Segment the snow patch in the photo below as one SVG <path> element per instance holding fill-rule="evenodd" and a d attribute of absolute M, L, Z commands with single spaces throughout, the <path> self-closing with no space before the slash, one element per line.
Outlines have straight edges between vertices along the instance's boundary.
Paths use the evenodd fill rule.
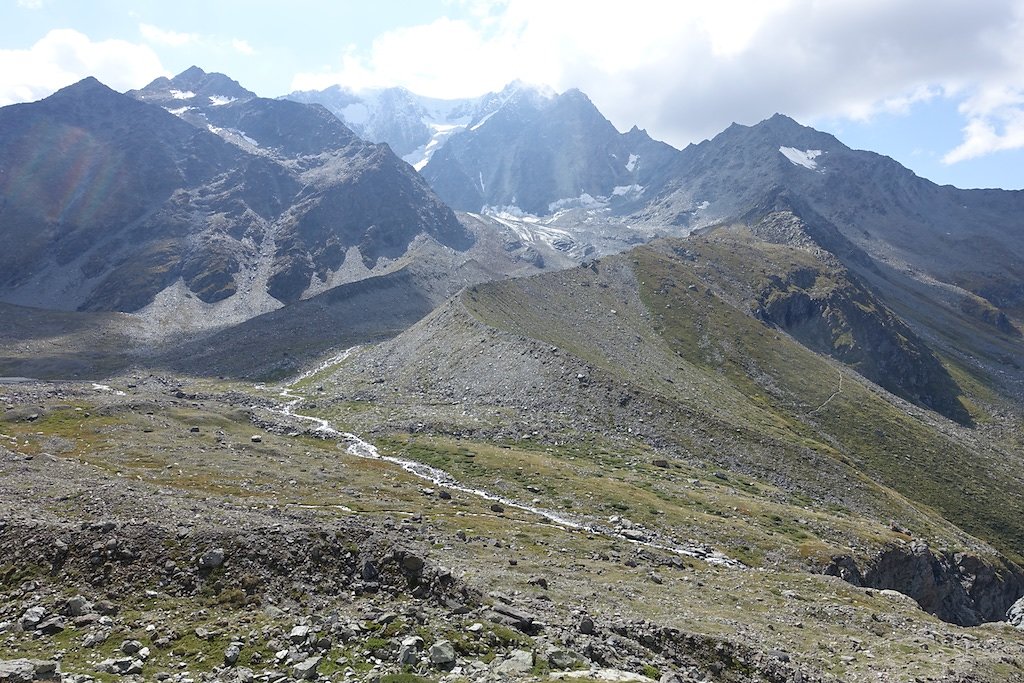
<path fill-rule="evenodd" d="M 481 195 L 486 193 L 485 184 L 482 175 L 482 171 L 480 171 L 478 177 L 480 187 L 481 191 Z"/>
<path fill-rule="evenodd" d="M 179 108 L 173 109 L 165 107 L 165 110 L 174 115 L 179 117 L 186 112 L 195 108 L 188 106 L 184 106 Z"/>
<path fill-rule="evenodd" d="M 98 391 L 111 392 L 115 395 L 120 396 L 126 396 L 125 392 L 120 390 L 113 390 L 109 385 L 94 383 L 93 382 L 92 386 L 94 390 Z"/>
<path fill-rule="evenodd" d="M 617 186 L 613 188 L 612 195 L 615 196 L 632 196 L 636 197 L 642 195 L 645 190 L 645 187 L 637 184 L 625 186 Z"/>
<path fill-rule="evenodd" d="M 237 98 L 222 96 L 213 95 L 215 96 L 209 96 L 209 101 L 212 106 L 221 106 L 229 104 L 237 100 Z"/>
<path fill-rule="evenodd" d="M 432 130 L 432 135 L 429 141 L 403 157 L 403 159 L 419 171 L 426 165 L 432 156 L 447 140 L 452 134 L 465 129 L 465 123 L 437 123 L 423 120 Z"/>
<path fill-rule="evenodd" d="M 583 191 L 578 197 L 566 198 L 560 199 L 550 203 L 548 207 L 548 213 L 554 213 L 562 209 L 573 208 L 599 208 L 607 205 L 607 197 L 595 197 Z"/>
<path fill-rule="evenodd" d="M 468 129 L 471 131 L 476 131 L 488 120 L 498 111 L 496 110 L 487 114 L 475 124 Z"/>
<path fill-rule="evenodd" d="M 635 154 L 630 154 L 627 162 L 625 165 L 626 170 L 629 172 L 633 172 L 636 168 L 637 164 L 639 160 L 639 156 Z"/>
<path fill-rule="evenodd" d="M 172 97 L 172 98 L 180 100 L 191 99 L 195 97 L 196 95 L 193 91 L 182 91 L 174 89 L 169 91 Z"/>
<path fill-rule="evenodd" d="M 812 170 L 816 169 L 818 165 L 815 159 L 823 153 L 822 150 L 801 150 L 791 147 L 780 146 L 779 150 L 791 163 Z"/>

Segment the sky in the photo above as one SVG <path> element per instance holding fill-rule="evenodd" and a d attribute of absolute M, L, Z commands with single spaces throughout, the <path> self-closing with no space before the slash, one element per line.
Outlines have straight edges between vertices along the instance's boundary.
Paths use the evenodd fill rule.
<path fill-rule="evenodd" d="M 515 79 L 563 90 L 579 87 L 621 131 L 637 125 L 654 137 L 680 148 L 713 136 L 735 121 L 749 126 L 778 112 L 835 135 L 848 146 L 884 153 L 932 181 L 964 187 L 1024 188 L 1024 0 L 389 0 L 173 0 L 0 0 L 0 106 L 39 99 L 90 74 L 118 91 L 141 87 L 158 76 L 171 76 L 193 65 L 227 74 L 258 94 L 269 97 L 336 84 L 354 88 L 401 86 L 431 97 L 469 97 L 496 90 Z"/>

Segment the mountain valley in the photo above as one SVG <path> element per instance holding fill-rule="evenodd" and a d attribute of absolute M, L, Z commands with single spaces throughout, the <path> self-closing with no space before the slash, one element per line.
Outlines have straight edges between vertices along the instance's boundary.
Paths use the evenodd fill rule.
<path fill-rule="evenodd" d="M 194 68 L 123 95 L 90 78 L 40 101 L 0 108 L 0 291 L 0 670 L 0 680 L 59 680 L 415 681 L 1024 681 L 1024 192 L 938 187 L 897 164 L 779 115 L 676 151 L 636 128 L 621 134 L 578 89 L 558 94 L 518 83 L 477 99 L 432 101 L 404 90 L 298 92 L 279 99 L 261 98 L 227 76 Z"/>

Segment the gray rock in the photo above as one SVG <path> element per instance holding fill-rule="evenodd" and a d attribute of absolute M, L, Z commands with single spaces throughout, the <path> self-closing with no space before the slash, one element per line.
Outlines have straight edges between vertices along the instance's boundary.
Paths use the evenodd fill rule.
<path fill-rule="evenodd" d="M 25 611 L 20 620 L 23 630 L 34 630 L 43 620 L 46 614 L 46 610 L 40 606 L 34 606 Z"/>
<path fill-rule="evenodd" d="M 375 563 L 371 559 L 366 559 L 361 563 L 360 572 L 361 578 L 366 581 L 372 581 L 377 579 L 379 575 L 379 572 Z"/>
<path fill-rule="evenodd" d="M 139 653 L 143 646 L 141 642 L 137 640 L 124 640 L 121 646 L 121 652 L 127 655 L 135 655 Z"/>
<path fill-rule="evenodd" d="M 117 614 L 119 611 L 119 606 L 107 600 L 101 600 L 94 604 L 93 608 L 96 613 L 109 616 Z"/>
<path fill-rule="evenodd" d="M 95 668 L 100 672 L 118 675 L 127 675 L 131 673 L 141 673 L 144 664 L 139 660 L 128 657 L 122 657 L 122 658 L 102 660 Z"/>
<path fill-rule="evenodd" d="M 431 664 L 439 668 L 450 668 L 455 664 L 456 658 L 454 647 L 450 641 L 446 640 L 441 640 L 432 645 L 429 650 L 429 657 Z"/>
<path fill-rule="evenodd" d="M 219 567 L 223 565 L 225 558 L 225 551 L 221 548 L 216 548 L 208 551 L 201 556 L 198 561 L 199 568 L 203 570 L 211 570 Z"/>
<path fill-rule="evenodd" d="M 88 613 L 91 607 L 85 597 L 80 595 L 76 595 L 68 600 L 65 606 L 65 612 L 68 616 L 75 617 L 83 616 Z"/>
<path fill-rule="evenodd" d="M 97 646 L 105 642 L 110 637 L 110 632 L 106 630 L 100 630 L 87 634 L 83 640 L 83 647 L 90 648 Z"/>
<path fill-rule="evenodd" d="M 0 680 L 4 683 L 28 683 L 32 681 L 59 681 L 61 677 L 58 662 L 23 659 L 0 661 Z"/>
<path fill-rule="evenodd" d="M 563 670 L 573 668 L 580 659 L 575 654 L 565 650 L 557 649 L 553 649 L 547 653 L 547 657 L 549 665 L 552 669 Z"/>
<path fill-rule="evenodd" d="M 402 647 L 412 647 L 416 649 L 420 649 L 423 647 L 424 641 L 422 637 L 418 636 L 411 636 L 404 638 L 401 642 Z"/>
<path fill-rule="evenodd" d="M 54 635 L 62 632 L 65 628 L 65 623 L 62 617 L 56 616 L 39 623 L 36 627 L 36 631 L 44 635 Z"/>
<path fill-rule="evenodd" d="M 398 663 L 403 666 L 411 666 L 416 664 L 418 660 L 418 652 L 416 647 L 414 646 L 403 645 L 399 650 L 398 659 Z"/>
<path fill-rule="evenodd" d="M 302 680 L 313 680 L 317 675 L 317 670 L 322 659 L 320 655 L 307 658 L 296 664 L 292 668 L 292 677 Z"/>
<path fill-rule="evenodd" d="M 310 626 L 300 625 L 294 627 L 289 634 L 289 640 L 294 644 L 301 644 L 307 640 L 310 632 Z"/>
<path fill-rule="evenodd" d="M 406 553 L 401 561 L 401 565 L 404 570 L 409 572 L 416 573 L 420 572 L 423 568 L 425 563 L 421 557 L 408 553 Z"/>
<path fill-rule="evenodd" d="M 241 653 L 241 648 L 239 644 L 235 643 L 231 643 L 224 651 L 223 656 L 225 666 L 233 666 L 237 663 Z"/>
<path fill-rule="evenodd" d="M 512 651 L 506 659 L 501 662 L 495 667 L 495 671 L 502 674 L 525 674 L 532 670 L 534 663 L 534 653 L 519 649 Z"/>
<path fill-rule="evenodd" d="M 509 625 L 527 634 L 532 634 L 538 630 L 538 626 L 535 622 L 535 617 L 528 613 L 511 605 L 499 604 L 492 607 L 491 617 L 493 621 Z"/>
<path fill-rule="evenodd" d="M 579 626 L 579 631 L 580 633 L 589 635 L 594 633 L 594 627 L 595 627 L 593 619 L 588 616 L 585 616 L 581 618 Z"/>

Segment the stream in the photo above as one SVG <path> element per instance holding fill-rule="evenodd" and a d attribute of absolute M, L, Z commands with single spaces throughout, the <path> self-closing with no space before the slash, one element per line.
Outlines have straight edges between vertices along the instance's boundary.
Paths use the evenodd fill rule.
<path fill-rule="evenodd" d="M 315 368 L 300 375 L 282 388 L 279 395 L 287 401 L 279 408 L 270 411 L 286 417 L 313 423 L 312 434 L 325 439 L 333 439 L 347 444 L 346 452 L 353 456 L 392 463 L 405 471 L 438 487 L 465 494 L 535 515 L 558 527 L 572 531 L 580 531 L 624 541 L 640 546 L 698 559 L 714 565 L 738 569 L 746 567 L 742 563 L 716 550 L 695 544 L 674 545 L 658 543 L 627 535 L 631 529 L 623 532 L 613 528 L 591 523 L 581 523 L 557 512 L 518 501 L 461 483 L 446 471 L 420 462 L 381 454 L 375 446 L 354 434 L 336 429 L 325 419 L 296 412 L 304 397 L 294 394 L 293 387 L 299 382 L 345 360 L 360 347 L 353 347 L 325 361 Z"/>

